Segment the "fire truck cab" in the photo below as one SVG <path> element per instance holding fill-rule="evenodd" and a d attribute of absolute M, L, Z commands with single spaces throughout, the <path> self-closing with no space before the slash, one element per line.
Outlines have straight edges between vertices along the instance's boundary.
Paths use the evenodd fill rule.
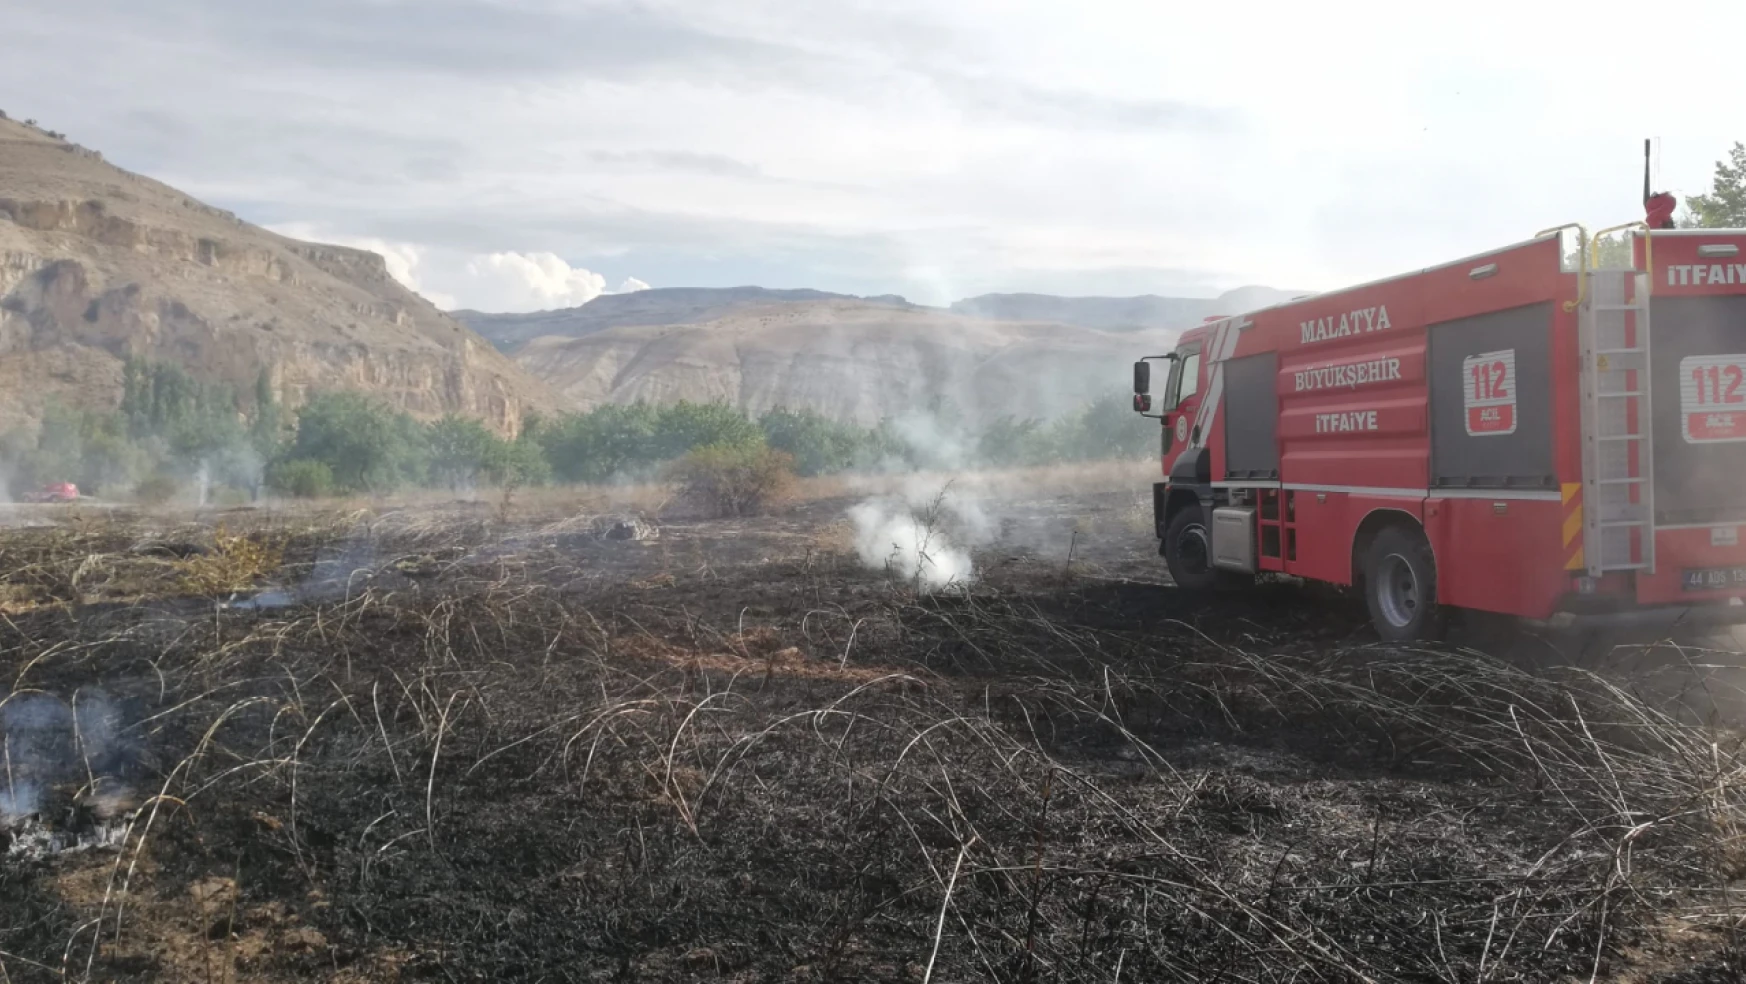
<path fill-rule="evenodd" d="M 1162 418 L 1163 479 L 1154 486 L 1155 530 L 1174 582 L 1189 590 L 1248 582 L 1270 571 L 1361 589 L 1379 633 L 1390 641 L 1435 638 L 1449 608 L 1476 609 L 1562 626 L 1746 620 L 1746 230 L 1673 230 L 1634 223 L 1601 232 L 1626 237 L 1632 249 L 1608 267 L 1581 226 L 1559 227 L 1510 246 L 1420 271 L 1206 323 L 1182 334 L 1174 350 L 1135 365 L 1135 409 Z M 1170 369 L 1155 393 L 1151 367 Z"/>

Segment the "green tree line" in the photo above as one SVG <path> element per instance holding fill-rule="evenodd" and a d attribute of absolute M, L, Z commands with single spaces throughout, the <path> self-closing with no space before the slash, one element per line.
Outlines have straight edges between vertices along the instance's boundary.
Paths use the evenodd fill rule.
<path fill-rule="evenodd" d="M 871 428 L 842 423 L 809 410 L 777 409 L 756 417 L 720 403 L 606 405 L 590 411 L 527 420 L 517 437 L 507 440 L 476 419 L 453 415 L 425 423 L 362 392 L 318 393 L 293 415 L 277 403 L 265 369 L 246 400 L 226 385 L 200 382 L 175 366 L 136 361 L 125 364 L 120 407 L 106 411 L 50 401 L 38 431 L 0 435 L 0 479 L 16 497 L 47 483 L 72 481 L 85 493 L 108 498 L 164 498 L 197 485 L 218 500 L 248 501 L 264 491 L 307 498 L 339 493 L 385 493 L 413 486 L 462 490 L 478 486 L 603 482 L 657 477 L 667 464 L 702 448 L 782 451 L 800 476 L 937 467 L 997 467 L 1099 458 L 1144 456 L 1157 448 L 1157 424 L 1132 414 L 1125 395 L 1117 393 L 1053 421 L 1009 418 L 972 425 L 947 402 L 936 403 L 921 421 L 890 420 Z"/>

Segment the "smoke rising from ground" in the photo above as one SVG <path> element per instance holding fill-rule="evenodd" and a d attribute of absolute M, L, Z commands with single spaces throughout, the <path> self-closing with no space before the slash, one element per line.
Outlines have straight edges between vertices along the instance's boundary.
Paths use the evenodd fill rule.
<path fill-rule="evenodd" d="M 950 483 L 934 484 L 918 478 L 907 481 L 897 493 L 870 497 L 847 510 L 854 529 L 855 549 L 860 561 L 872 569 L 887 570 L 929 592 L 962 588 L 974 582 L 976 575 L 970 548 L 993 540 L 994 525 L 979 503 L 953 491 Z"/>
<path fill-rule="evenodd" d="M 48 693 L 17 693 L 0 704 L 0 825 L 9 826 L 46 809 L 49 790 L 57 784 L 79 783 L 86 801 L 101 811 L 106 807 L 115 808 L 127 799 L 126 779 L 141 752 L 137 741 L 127 735 L 124 705 L 98 690 L 81 690 L 68 702 Z"/>

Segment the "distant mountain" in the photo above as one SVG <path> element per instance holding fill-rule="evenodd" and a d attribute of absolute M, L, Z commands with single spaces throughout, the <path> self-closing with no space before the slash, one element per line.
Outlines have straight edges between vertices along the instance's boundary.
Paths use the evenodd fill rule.
<path fill-rule="evenodd" d="M 615 327 L 693 324 L 712 321 L 749 306 L 788 302 L 853 301 L 903 308 L 915 307 L 896 294 L 866 298 L 809 289 L 770 289 L 753 286 L 726 288 L 655 288 L 628 293 L 603 295 L 579 307 L 520 314 L 494 314 L 462 309 L 451 314 L 503 351 L 512 352 L 531 339 L 542 337 L 580 338 Z"/>
<path fill-rule="evenodd" d="M 1175 333 L 1165 329 L 1120 334 L 1067 324 L 1003 322 L 914 305 L 899 305 L 852 298 L 748 305 L 698 325 L 621 325 L 577 337 L 540 337 L 516 350 L 515 360 L 581 409 L 611 403 L 726 402 L 756 415 L 777 407 L 812 409 L 835 419 L 869 425 L 886 418 L 901 419 L 944 399 L 967 419 L 987 421 L 1004 417 L 1048 419 L 1102 397 L 1126 397 L 1132 360 L 1169 344 Z"/>
<path fill-rule="evenodd" d="M 756 415 L 776 407 L 810 408 L 836 419 L 866 424 L 907 415 L 944 398 L 972 419 L 1008 417 L 1045 419 L 1125 389 L 1132 359 L 1170 345 L 1176 333 L 1216 314 L 1239 314 L 1288 299 L 1292 294 L 1263 287 L 1243 288 L 1216 298 L 1072 298 L 1030 294 L 986 295 L 942 308 L 917 305 L 893 295 L 862 298 L 817 290 L 719 289 L 657 289 L 599 297 L 580 307 L 528 314 L 453 313 L 578 408 L 628 402 L 724 401 Z"/>
<path fill-rule="evenodd" d="M 1266 287 L 1252 286 L 1235 289 L 1215 298 L 1183 298 L 1146 295 L 1131 297 L 1070 297 L 1023 293 L 982 295 L 954 302 L 949 309 L 958 314 L 1007 321 L 1046 321 L 1114 331 L 1154 328 L 1180 329 L 1191 327 L 1208 317 L 1241 314 L 1300 296 L 1303 291 L 1283 291 Z"/>

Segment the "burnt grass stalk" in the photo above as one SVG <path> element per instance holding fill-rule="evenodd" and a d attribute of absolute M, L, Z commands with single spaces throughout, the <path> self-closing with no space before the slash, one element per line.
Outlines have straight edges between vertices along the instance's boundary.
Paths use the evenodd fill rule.
<path fill-rule="evenodd" d="M 36 859 L 0 846 L 0 980 L 162 980 L 174 967 L 153 942 L 193 915 L 173 904 L 213 877 L 234 883 L 233 902 L 193 924 L 212 979 L 385 978 L 436 980 L 1554 981 L 1604 979 L 1640 965 L 1643 980 L 1728 980 L 1733 921 L 1724 887 L 1740 875 L 1744 764 L 1735 734 L 1654 706 L 1608 673 L 1520 665 L 1455 649 L 1400 650 L 1353 642 L 1356 615 L 1275 586 L 1252 596 L 1188 600 L 1152 584 L 1064 576 L 1059 562 L 995 564 L 969 589 L 932 596 L 831 549 L 755 559 L 676 544 L 588 544 L 490 519 L 367 520 L 278 527 L 286 567 L 270 579 L 294 584 L 339 545 L 369 559 L 335 593 L 257 611 L 199 597 L 81 603 L 80 593 L 151 552 L 135 528 L 7 532 L 6 578 L 47 600 L 0 617 L 0 664 L 10 695 L 103 693 L 128 709 L 120 777 L 133 790 L 120 849 Z M 306 927 L 298 946 L 242 947 L 245 928 Z M 101 893 L 69 895 L 68 877 L 93 871 Z"/>

